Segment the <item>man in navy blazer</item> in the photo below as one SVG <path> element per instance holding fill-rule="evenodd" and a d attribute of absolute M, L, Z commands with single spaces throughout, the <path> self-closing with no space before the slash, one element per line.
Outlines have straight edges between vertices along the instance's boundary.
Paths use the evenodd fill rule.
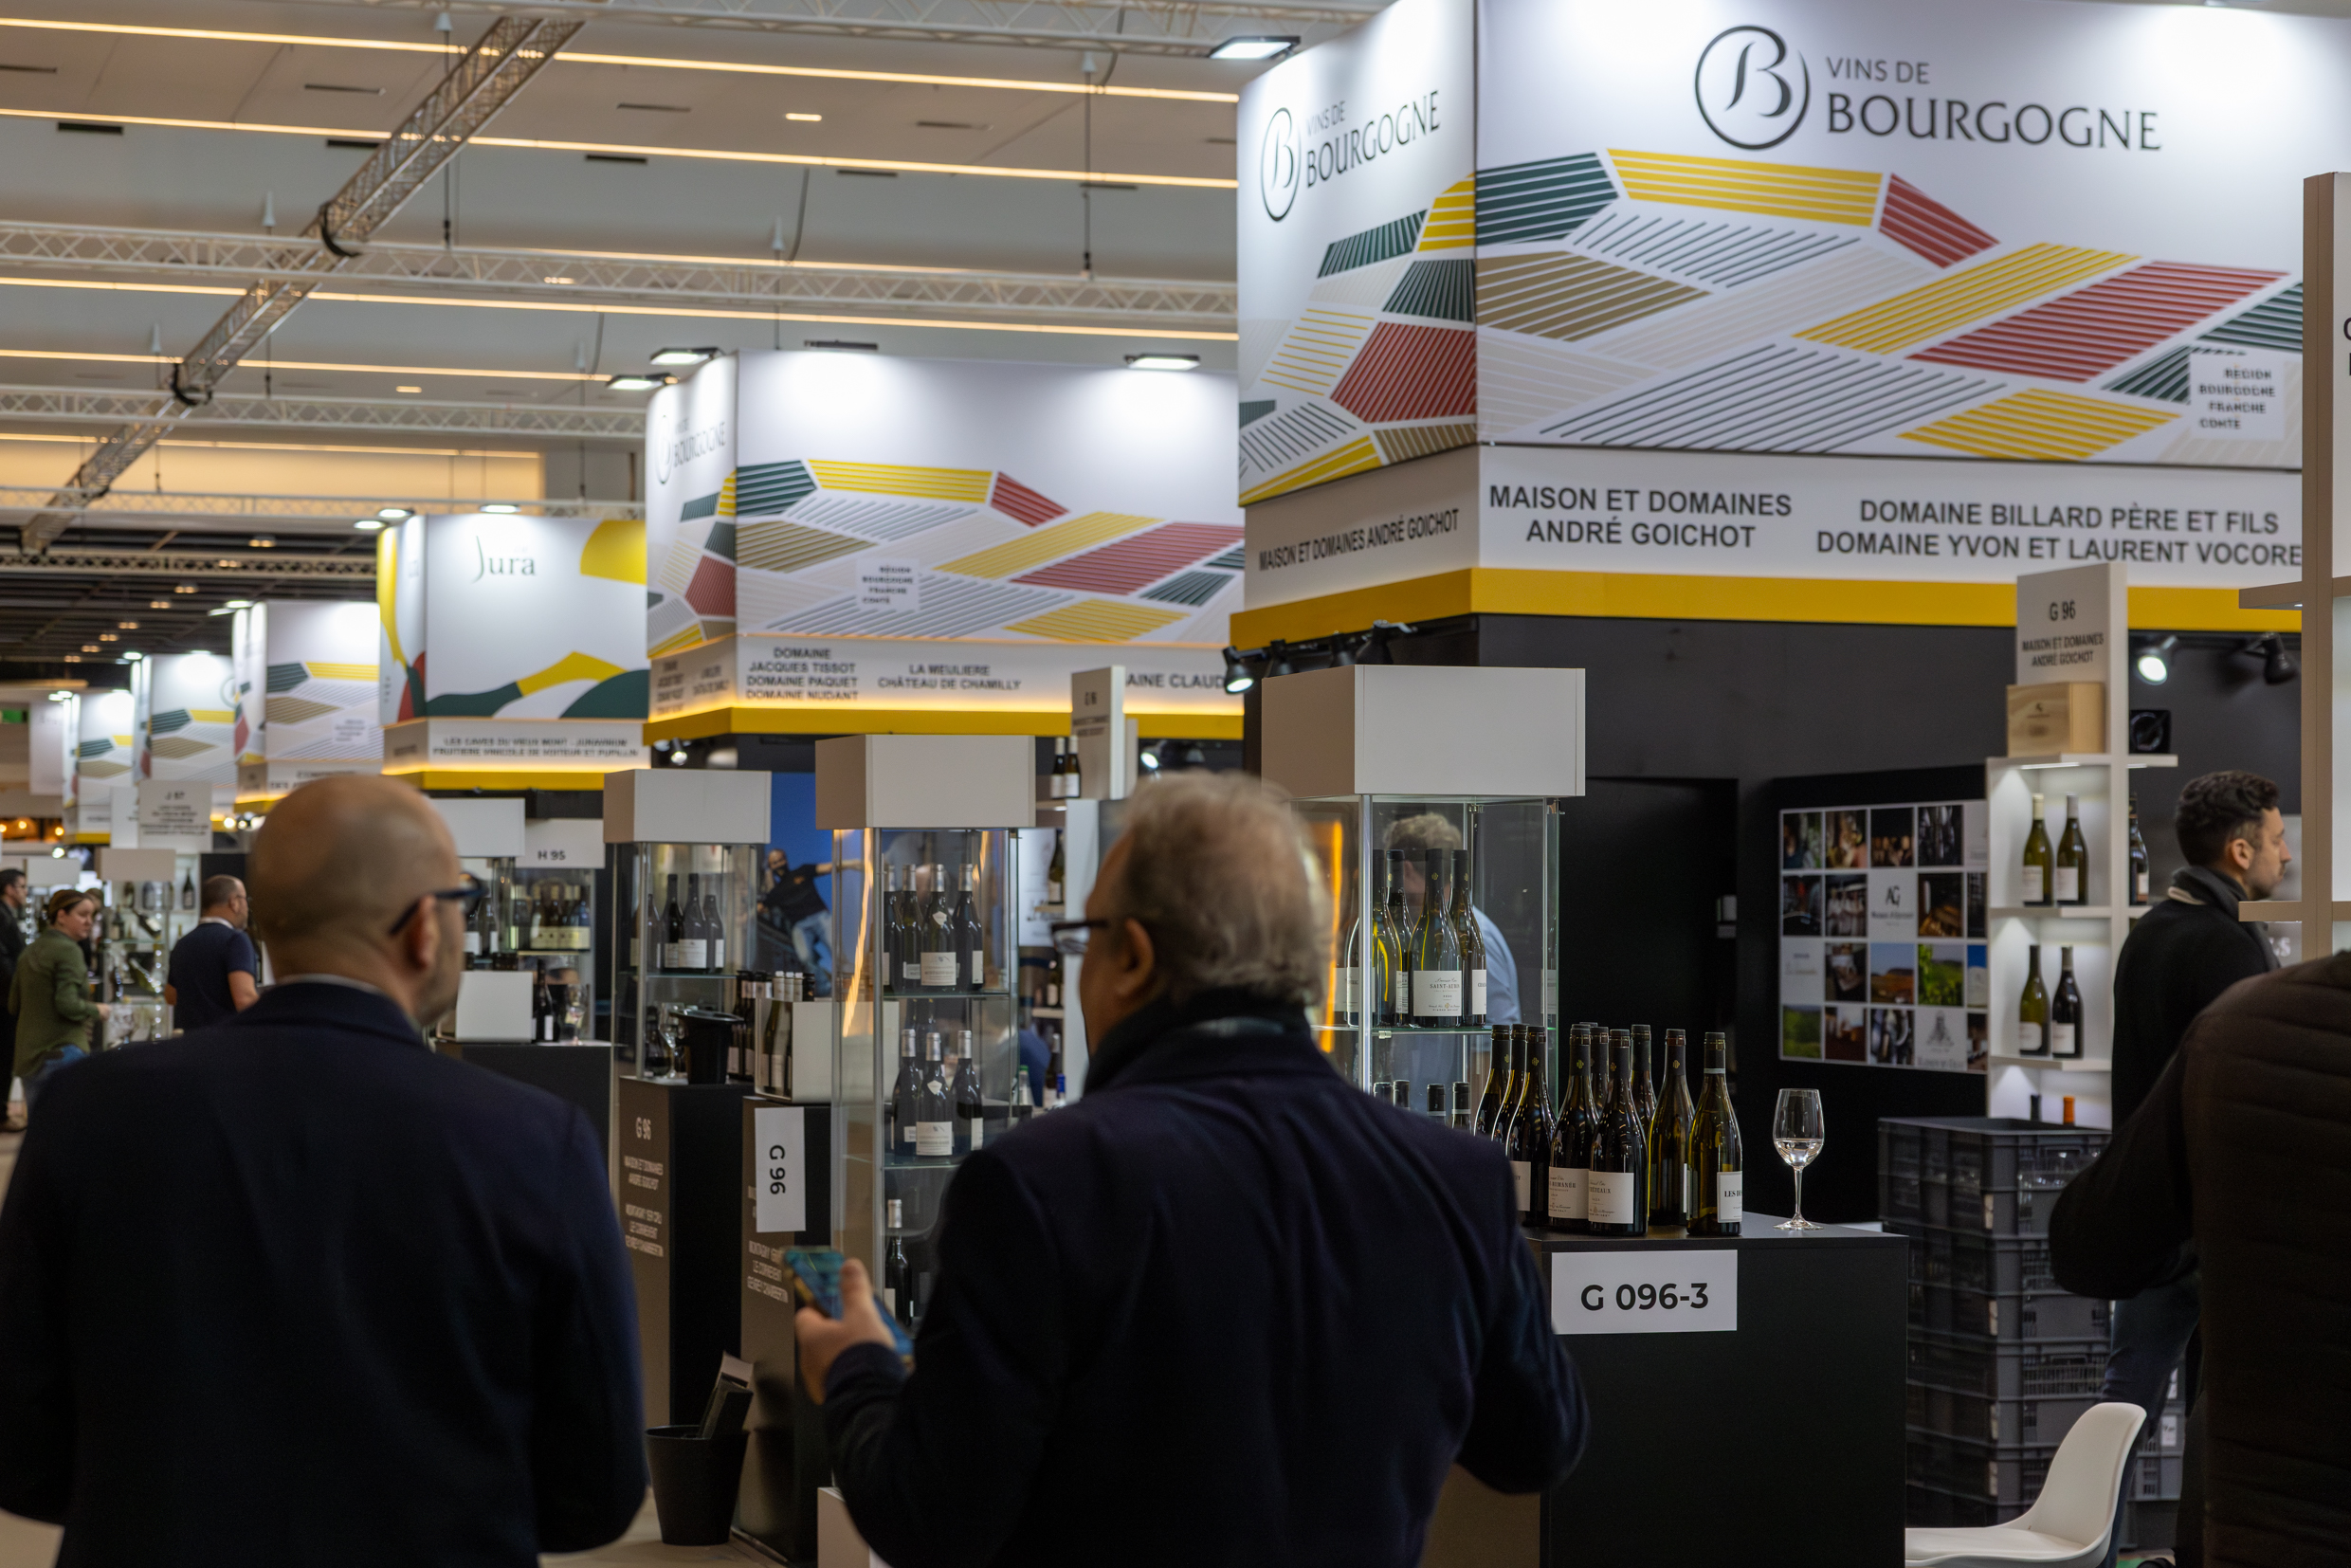
<path fill-rule="evenodd" d="M 873 1305 L 870 1277 L 852 1260 L 842 1268 L 843 1318 L 799 1313 L 800 1371 L 822 1399 L 835 1476 L 864 1539 L 895 1568 L 1415 1568 L 1449 1466 L 1511 1493 L 1547 1489 L 1581 1454 L 1587 1415 L 1574 1369 L 1555 1336 L 1500 1150 L 1360 1093 L 1330 1067 L 1303 1014 L 1328 964 L 1329 922 L 1296 821 L 1252 779 L 1193 773 L 1152 782 L 1136 794 L 1087 904 L 1080 994 L 1094 1048 L 1082 1100 L 970 1155 L 949 1185 L 938 1236 L 938 1271 L 907 1375 Z"/>
<path fill-rule="evenodd" d="M 407 785 L 353 775 L 304 785 L 271 813 L 249 856 L 251 904 L 281 981 L 242 1014 L 175 1041 L 102 1053 L 56 1076 L 22 1150 L 0 1218 L 0 1508 L 65 1526 L 59 1564 L 195 1568 L 320 1562 L 526 1568 L 544 1551 L 581 1551 L 619 1537 L 641 1507 L 646 1485 L 631 1286 L 594 1132 L 579 1110 L 555 1097 L 434 1054 L 418 1032 L 456 997 L 468 884 L 440 817 Z"/>

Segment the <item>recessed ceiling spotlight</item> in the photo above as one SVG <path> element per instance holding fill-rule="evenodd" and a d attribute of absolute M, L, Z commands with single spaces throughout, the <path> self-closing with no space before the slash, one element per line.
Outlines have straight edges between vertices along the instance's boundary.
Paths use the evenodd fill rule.
<path fill-rule="evenodd" d="M 166 599 L 154 599 L 149 602 L 149 609 L 154 610 L 167 610 L 173 608 L 173 601 Z"/>
<path fill-rule="evenodd" d="M 1301 41 L 1299 37 L 1267 35 L 1230 38 L 1219 43 L 1208 55 L 1211 60 L 1253 62 L 1277 58 L 1295 48 Z"/>
<path fill-rule="evenodd" d="M 119 641 L 118 633 L 110 631 L 97 634 L 100 643 L 111 643 Z"/>
<path fill-rule="evenodd" d="M 138 650 L 125 649 L 118 655 L 123 663 L 137 663 L 141 661 L 146 657 L 144 653 Z"/>
<path fill-rule="evenodd" d="M 124 620 L 118 623 L 118 629 L 126 630 L 138 629 L 139 623 L 135 620 Z"/>
<path fill-rule="evenodd" d="M 178 594 L 192 594 L 198 592 L 194 584 L 184 584 L 174 586 L 174 593 Z"/>
<path fill-rule="evenodd" d="M 879 353 L 878 343 L 835 339 L 804 340 L 804 347 L 810 350 L 849 352 Z"/>
<path fill-rule="evenodd" d="M 265 549 L 274 548 L 276 542 L 273 536 L 260 535 L 249 537 L 248 541 L 249 547 L 257 549 Z"/>
<path fill-rule="evenodd" d="M 549 285 L 562 286 L 574 284 L 576 280 L 569 276 L 557 275 L 543 275 L 542 283 Z"/>
<path fill-rule="evenodd" d="M 720 351 L 714 347 L 664 347 L 651 356 L 651 363 L 658 366 L 698 364 L 717 356 Z"/>
<path fill-rule="evenodd" d="M 395 385 L 395 392 L 399 393 L 410 394 L 421 393 L 424 389 L 417 385 Z"/>
<path fill-rule="evenodd" d="M 821 122 L 823 116 L 817 113 L 787 112 L 784 117 L 788 121 L 804 122 Z"/>
<path fill-rule="evenodd" d="M 1200 362 L 1197 356 L 1153 353 L 1125 356 L 1125 362 L 1128 368 L 1140 371 L 1188 372 L 1197 370 Z"/>

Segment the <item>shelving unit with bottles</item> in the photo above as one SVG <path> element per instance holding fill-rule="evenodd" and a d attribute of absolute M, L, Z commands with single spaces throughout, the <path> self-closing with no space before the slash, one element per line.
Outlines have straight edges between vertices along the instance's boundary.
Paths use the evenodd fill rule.
<path fill-rule="evenodd" d="M 1427 1109 L 1428 1085 L 1467 1085 L 1474 1099 L 1486 1075 L 1492 1024 L 1540 1025 L 1550 1050 L 1545 1071 L 1557 1083 L 1558 798 L 1584 793 L 1584 674 L 1581 670 L 1353 665 L 1271 679 L 1264 687 L 1263 776 L 1290 793 L 1332 896 L 1333 958 L 1317 1027 L 1335 1067 L 1359 1086 L 1404 1081 L 1412 1109 Z M 1368 912 L 1380 901 L 1400 906 L 1414 931 L 1410 967 L 1425 972 L 1417 934 L 1426 921 L 1431 848 L 1442 850 L 1468 875 L 1459 910 L 1485 949 L 1485 1009 L 1479 1014 L 1474 971 L 1463 969 L 1458 1015 L 1413 1011 L 1408 1020 L 1375 1003 L 1397 961 Z M 1453 746 L 1430 743 L 1431 715 L 1473 742 Z M 1448 952 L 1444 932 L 1432 929 L 1432 957 Z M 1390 850 L 1406 848 L 1392 878 Z M 1454 951 L 1466 935 L 1454 921 Z"/>
<path fill-rule="evenodd" d="M 2028 658 L 2050 627 L 2094 629 L 2098 641 L 2065 670 L 2068 681 L 2105 683 L 2104 751 L 1997 757 L 1986 761 L 1990 1017 L 1987 1109 L 1993 1116 L 2026 1117 L 2037 1093 L 2044 1120 L 2058 1121 L 2064 1099 L 2073 1098 L 2077 1122 L 2093 1128 L 2111 1125 L 2112 968 L 2132 923 L 2149 905 L 2133 902 L 2130 841 L 2131 776 L 2142 769 L 2177 767 L 2176 756 L 2129 752 L 2127 594 L 2125 574 L 2118 565 L 2028 575 L 2018 580 L 2019 685 L 2049 680 Z M 2054 1002 L 2064 948 L 2071 947 L 2083 1014 L 2073 1057 L 2025 1053 L 2020 1036 L 2020 1005 L 2036 946 L 2045 987 Z M 2087 854 L 2077 903 L 2028 904 L 2024 864 L 2035 793 L 2042 797 L 2046 831 L 2052 853 L 2066 833 L 2069 796 L 2076 802 Z M 2052 901 L 2061 889 L 2053 876 L 2044 891 Z"/>
<path fill-rule="evenodd" d="M 834 1229 L 844 1251 L 866 1262 L 906 1322 L 918 1317 L 935 1264 L 934 1234 L 947 1183 L 970 1151 L 1004 1135 L 1026 1109 L 1011 1103 L 1019 1063 L 1017 831 L 1034 821 L 1032 742 L 1026 737 L 856 736 L 823 741 L 816 747 L 816 825 L 834 832 Z"/>
<path fill-rule="evenodd" d="M 103 1045 L 113 1047 L 164 1038 L 173 1024 L 164 995 L 173 946 L 200 921 L 197 856 L 166 848 L 114 848 L 101 846 L 97 857 L 102 904 L 97 926 L 97 999 L 113 1008 L 103 1030 Z"/>
<path fill-rule="evenodd" d="M 744 1005 L 746 984 L 770 978 L 744 969 L 769 837 L 771 781 L 768 774 L 705 770 L 665 772 L 639 769 L 606 775 L 603 836 L 613 890 L 614 931 L 608 990 L 616 1059 L 643 1079 L 665 1079 L 683 1072 L 681 1014 L 690 1009 L 752 1016 Z"/>

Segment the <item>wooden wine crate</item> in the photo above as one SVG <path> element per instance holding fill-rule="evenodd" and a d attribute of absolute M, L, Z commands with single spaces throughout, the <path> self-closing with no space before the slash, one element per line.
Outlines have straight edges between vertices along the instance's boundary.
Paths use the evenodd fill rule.
<path fill-rule="evenodd" d="M 2105 685 L 2101 683 L 2086 682 L 2007 686 L 2008 756 L 2018 757 L 2064 753 L 2095 754 L 2106 750 Z"/>

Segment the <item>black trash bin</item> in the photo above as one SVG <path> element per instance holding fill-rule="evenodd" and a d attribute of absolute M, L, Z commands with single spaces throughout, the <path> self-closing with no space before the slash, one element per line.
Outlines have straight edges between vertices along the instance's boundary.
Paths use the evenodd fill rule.
<path fill-rule="evenodd" d="M 748 1438 L 745 1431 L 712 1439 L 697 1438 L 697 1427 L 691 1424 L 649 1429 L 647 1434 L 647 1455 L 662 1541 L 675 1545 L 724 1544 L 730 1536 Z"/>

